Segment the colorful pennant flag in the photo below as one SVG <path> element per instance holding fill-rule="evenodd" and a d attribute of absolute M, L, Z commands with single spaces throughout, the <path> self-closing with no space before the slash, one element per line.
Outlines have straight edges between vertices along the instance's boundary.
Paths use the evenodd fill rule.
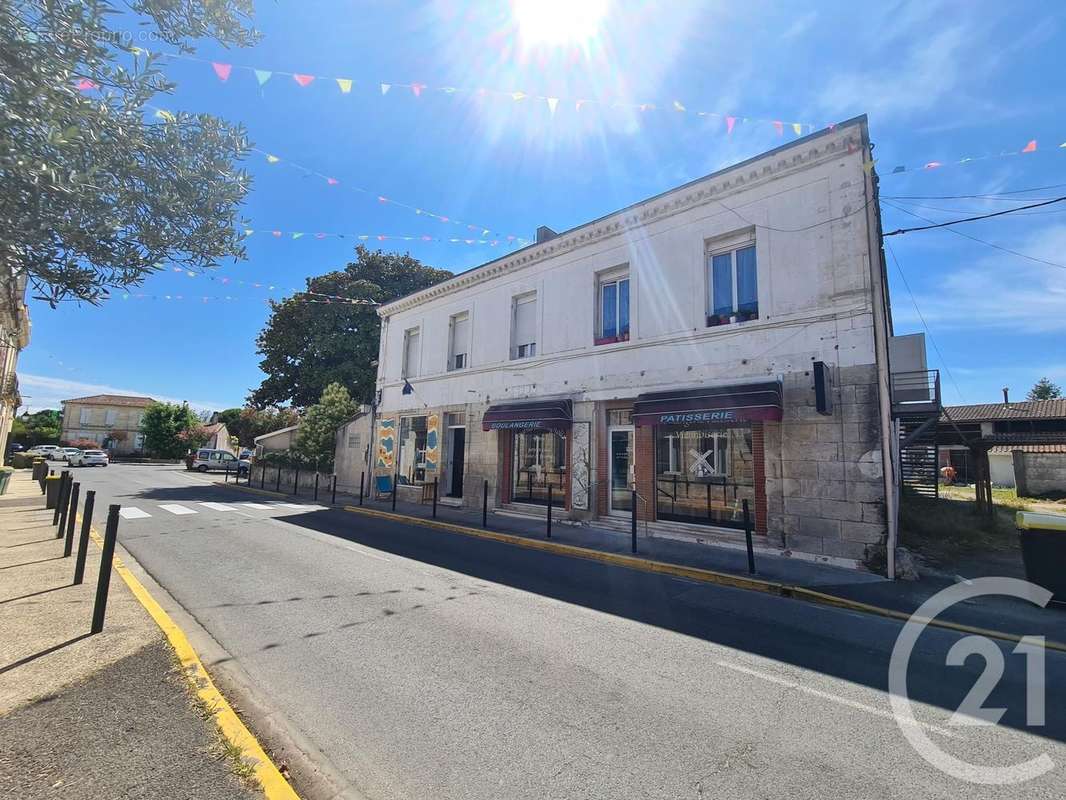
<path fill-rule="evenodd" d="M 337 78 L 336 81 L 340 90 L 343 94 L 347 94 L 351 91 L 353 82 L 351 79 Z"/>
<path fill-rule="evenodd" d="M 75 85 L 79 91 L 89 91 L 98 88 L 98 86 L 95 82 L 88 78 L 80 78 Z"/>
<path fill-rule="evenodd" d="M 259 86 L 263 86 L 271 78 L 273 73 L 267 70 L 255 69 L 254 72 Z"/>
<path fill-rule="evenodd" d="M 550 97 L 546 97 L 545 99 L 549 108 L 551 115 L 555 114 L 558 104 L 559 100 L 558 98 Z"/>
<path fill-rule="evenodd" d="M 735 126 L 736 121 L 736 117 L 730 116 L 725 117 L 727 129 L 727 134 L 730 135 L 732 134 Z"/>
<path fill-rule="evenodd" d="M 306 87 L 312 83 L 316 77 L 312 75 L 295 73 L 292 78 L 302 87 Z"/>
<path fill-rule="evenodd" d="M 1037 151 L 1037 141 L 1034 139 L 1029 141 L 1027 145 L 1022 149 L 1021 153 L 1029 153 Z"/>
<path fill-rule="evenodd" d="M 382 96 L 386 95 L 391 87 L 390 84 L 381 83 L 380 86 Z"/>
<path fill-rule="evenodd" d="M 224 82 L 229 79 L 232 69 L 232 64 L 213 62 L 211 62 L 214 70 L 219 79 Z"/>

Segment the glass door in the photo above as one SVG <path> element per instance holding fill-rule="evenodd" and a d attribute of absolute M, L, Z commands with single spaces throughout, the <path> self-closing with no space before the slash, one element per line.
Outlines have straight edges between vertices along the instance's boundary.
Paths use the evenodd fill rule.
<path fill-rule="evenodd" d="M 608 432 L 609 438 L 609 513 L 629 515 L 632 509 L 633 461 L 633 452 L 634 432 L 632 427 L 622 428 L 611 427 Z"/>

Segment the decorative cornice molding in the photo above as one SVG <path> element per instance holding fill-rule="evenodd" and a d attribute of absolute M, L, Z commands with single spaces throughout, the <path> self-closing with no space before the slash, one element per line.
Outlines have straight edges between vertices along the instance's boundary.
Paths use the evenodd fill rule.
<path fill-rule="evenodd" d="M 598 220 L 582 225 L 539 245 L 530 245 L 514 254 L 469 270 L 441 283 L 378 308 L 379 317 L 389 317 L 429 301 L 490 280 L 506 272 L 510 274 L 550 258 L 623 233 L 627 231 L 763 184 L 845 155 L 860 153 L 863 145 L 862 121 L 835 127 L 831 132 L 819 134 L 812 140 L 796 142 L 793 147 L 774 151 L 652 198 Z"/>

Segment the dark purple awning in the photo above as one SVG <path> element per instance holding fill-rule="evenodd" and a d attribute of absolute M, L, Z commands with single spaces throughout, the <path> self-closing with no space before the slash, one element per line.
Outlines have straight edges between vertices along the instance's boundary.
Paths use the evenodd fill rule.
<path fill-rule="evenodd" d="M 556 430 L 569 430 L 572 424 L 572 403 L 569 399 L 506 404 L 490 406 L 483 417 L 482 426 L 484 431 L 495 430 L 549 429 Z"/>
<path fill-rule="evenodd" d="M 776 381 L 732 386 L 671 391 L 640 395 L 634 405 L 634 424 L 639 427 L 655 425 L 694 426 L 758 420 L 782 420 L 781 383 Z"/>

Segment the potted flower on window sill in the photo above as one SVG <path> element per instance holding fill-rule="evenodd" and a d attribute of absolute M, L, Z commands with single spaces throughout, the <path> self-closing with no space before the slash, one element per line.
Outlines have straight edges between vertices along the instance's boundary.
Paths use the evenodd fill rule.
<path fill-rule="evenodd" d="M 726 314 L 711 314 L 707 316 L 707 326 L 711 327 L 728 324 L 732 322 L 731 316 Z"/>
<path fill-rule="evenodd" d="M 758 312 L 755 310 L 742 310 L 737 313 L 736 317 L 737 321 L 744 322 L 756 319 L 758 319 Z"/>

